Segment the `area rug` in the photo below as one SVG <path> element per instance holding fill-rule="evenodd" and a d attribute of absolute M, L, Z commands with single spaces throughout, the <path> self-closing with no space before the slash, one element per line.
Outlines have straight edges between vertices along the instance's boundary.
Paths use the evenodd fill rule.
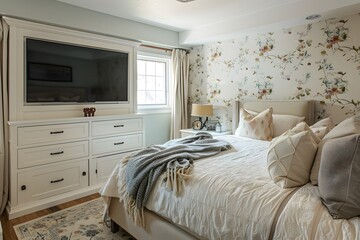
<path fill-rule="evenodd" d="M 14 227 L 15 232 L 19 240 L 84 240 L 88 239 L 95 240 L 135 240 L 128 234 L 121 230 L 115 234 L 111 233 L 110 229 L 103 220 L 104 204 L 102 199 L 100 198 L 94 200 L 44 216 L 15 226 Z"/>

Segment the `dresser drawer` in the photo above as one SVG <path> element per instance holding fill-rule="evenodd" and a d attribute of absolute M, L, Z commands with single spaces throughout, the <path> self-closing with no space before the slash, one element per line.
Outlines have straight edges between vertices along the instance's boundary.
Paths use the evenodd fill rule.
<path fill-rule="evenodd" d="M 138 148 L 141 148 L 143 145 L 143 135 L 141 134 L 129 134 L 131 135 L 126 135 L 114 137 L 105 138 L 97 139 L 93 140 L 92 145 L 92 155 L 108 154 L 117 153 L 115 152 L 131 150 Z"/>
<path fill-rule="evenodd" d="M 48 143 L 60 141 L 84 138 L 89 136 L 88 129 L 89 131 L 88 123 L 75 123 L 71 124 L 61 124 L 41 126 L 21 127 L 18 128 L 18 145 L 21 146 L 32 144 L 44 143 Z"/>
<path fill-rule="evenodd" d="M 135 118 L 133 119 L 127 119 L 108 121 L 101 121 L 93 122 L 92 127 L 92 135 L 95 136 L 102 136 L 115 134 L 124 133 L 128 133 L 142 130 L 142 119 L 140 118 Z"/>
<path fill-rule="evenodd" d="M 37 147 L 22 149 L 18 149 L 18 168 L 23 168 L 45 164 L 50 163 L 78 158 L 89 157 L 89 145 L 88 141 L 81 141 L 77 142 L 62 144 L 50 145 L 41 147 Z"/>
<path fill-rule="evenodd" d="M 49 164 L 48 166 L 31 168 L 26 171 L 18 173 L 18 204 L 25 203 L 49 197 L 63 193 L 79 189 L 88 186 L 88 159 L 79 161 L 64 163 Z"/>

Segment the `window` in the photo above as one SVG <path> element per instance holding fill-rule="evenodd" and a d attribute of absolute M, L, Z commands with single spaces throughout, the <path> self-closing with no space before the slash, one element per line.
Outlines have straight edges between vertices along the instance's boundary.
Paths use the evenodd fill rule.
<path fill-rule="evenodd" d="M 137 70 L 138 74 L 137 79 L 137 102 L 140 107 L 149 108 L 155 108 L 168 107 L 169 103 L 168 95 L 169 83 L 169 58 L 165 57 L 156 57 L 150 56 L 138 55 L 137 66 Z"/>

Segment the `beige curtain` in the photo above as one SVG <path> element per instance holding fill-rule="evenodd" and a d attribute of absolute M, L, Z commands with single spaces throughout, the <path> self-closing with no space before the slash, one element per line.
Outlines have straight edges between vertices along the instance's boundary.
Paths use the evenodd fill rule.
<path fill-rule="evenodd" d="M 0 78 L 1 82 L 0 83 L 0 191 L 1 195 L 0 202 L 0 214 L 3 212 L 6 206 L 8 198 L 9 182 L 9 177 L 8 146 L 8 88 L 8 38 L 9 28 L 3 19 L 1 19 L 0 26 Z"/>
<path fill-rule="evenodd" d="M 188 55 L 186 51 L 181 49 L 174 49 L 172 52 L 173 81 L 174 84 L 173 87 L 172 110 L 171 115 L 171 139 L 178 138 L 180 137 L 180 129 L 186 129 L 188 126 L 187 122 L 188 120 L 187 106 L 188 98 L 188 86 L 189 64 L 189 60 Z"/>

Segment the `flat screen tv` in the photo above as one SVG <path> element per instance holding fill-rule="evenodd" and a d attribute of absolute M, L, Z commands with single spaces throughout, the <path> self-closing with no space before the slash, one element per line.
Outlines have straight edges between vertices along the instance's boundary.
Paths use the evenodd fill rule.
<path fill-rule="evenodd" d="M 26 57 L 25 98 L 27 103 L 73 103 L 98 102 L 109 103 L 128 102 L 128 60 L 128 53 L 124 52 L 94 48 L 42 40 L 26 38 Z"/>

